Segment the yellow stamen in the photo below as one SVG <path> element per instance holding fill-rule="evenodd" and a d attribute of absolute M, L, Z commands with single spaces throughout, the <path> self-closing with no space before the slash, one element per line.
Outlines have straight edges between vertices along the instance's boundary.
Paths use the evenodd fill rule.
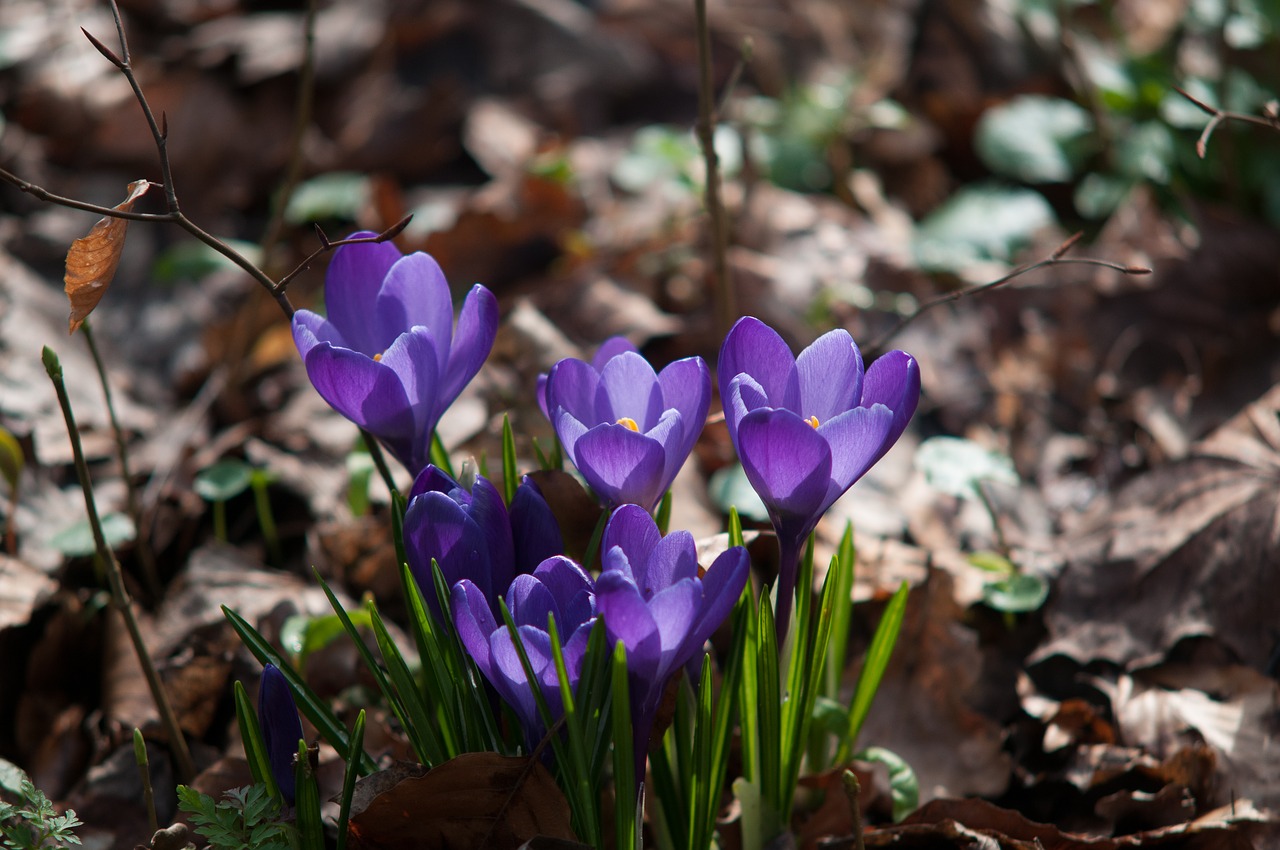
<path fill-rule="evenodd" d="M 619 418 L 616 423 L 625 427 L 635 432 L 639 432 L 638 424 L 632 419 L 628 417 Z"/>
<path fill-rule="evenodd" d="M 819 426 L 819 421 L 816 416 L 812 416 L 804 420 L 809 424 L 816 430 Z"/>
<path fill-rule="evenodd" d="M 382 353 L 378 353 L 373 356 L 373 360 L 376 362 L 380 362 L 382 359 L 383 355 Z"/>

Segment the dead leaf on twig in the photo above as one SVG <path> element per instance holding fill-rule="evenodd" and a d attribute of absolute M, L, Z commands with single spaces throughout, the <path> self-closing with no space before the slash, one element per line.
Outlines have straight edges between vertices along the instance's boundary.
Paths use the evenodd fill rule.
<path fill-rule="evenodd" d="M 69 333 L 74 333 L 97 305 L 105 293 L 114 276 L 122 254 L 129 220 L 108 216 L 99 220 L 85 237 L 75 240 L 67 254 L 64 281 L 66 293 L 70 302 Z M 114 209 L 127 213 L 151 185 L 146 179 L 130 183 L 128 197 Z"/>

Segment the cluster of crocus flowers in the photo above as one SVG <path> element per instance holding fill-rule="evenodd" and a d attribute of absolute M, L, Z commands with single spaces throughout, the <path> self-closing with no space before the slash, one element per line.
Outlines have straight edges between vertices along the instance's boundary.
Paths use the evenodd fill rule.
<path fill-rule="evenodd" d="M 348 244 L 338 248 L 328 269 L 325 286 L 326 318 L 308 310 L 297 310 L 292 319 L 293 336 L 313 386 L 333 408 L 377 438 L 415 475 L 427 465 L 432 435 L 441 416 L 479 370 L 492 347 L 498 325 L 498 306 L 493 294 L 477 283 L 465 298 L 455 332 L 452 296 L 446 279 L 435 260 L 421 251 L 405 256 L 390 242 Z M 352 238 L 375 236 L 370 233 L 355 233 Z"/>
<path fill-rule="evenodd" d="M 729 434 L 751 484 L 767 508 L 779 540 L 781 556 L 777 596 L 777 629 L 780 640 L 787 632 L 798 565 L 805 541 L 827 509 L 879 460 L 898 439 L 914 413 L 919 398 L 920 378 L 917 361 L 903 351 L 892 351 L 877 359 L 865 373 L 860 350 L 846 330 L 834 330 L 821 337 L 795 357 L 776 331 L 751 316 L 737 321 L 722 346 L 718 377 Z"/>
<path fill-rule="evenodd" d="M 602 501 L 609 505 L 636 504 L 652 510 L 665 493 L 692 450 L 705 421 L 711 398 L 710 372 L 699 356 L 674 361 L 658 374 L 627 340 L 615 337 L 604 344 L 591 363 L 568 358 L 555 364 L 539 388 L 539 403 L 553 425 L 566 454 Z"/>
<path fill-rule="evenodd" d="M 483 476 L 477 474 L 467 489 L 431 464 L 418 475 L 410 494 L 404 521 L 405 545 L 411 571 L 436 617 L 444 615 L 433 588 L 432 560 L 438 564 L 448 588 L 465 578 L 470 580 L 490 603 L 494 616 L 498 616 L 497 599 L 518 575 L 532 572 L 543 560 L 564 552 L 561 534 L 552 512 L 535 484 L 526 477 L 518 488 L 510 506 L 506 506 L 497 488 Z"/>

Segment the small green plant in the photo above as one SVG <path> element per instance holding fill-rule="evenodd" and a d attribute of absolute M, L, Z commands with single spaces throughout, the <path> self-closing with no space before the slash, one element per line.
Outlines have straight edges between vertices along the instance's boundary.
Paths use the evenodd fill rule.
<path fill-rule="evenodd" d="M 71 831 L 82 824 L 73 810 L 68 810 L 65 815 L 59 815 L 50 800 L 28 779 L 23 778 L 20 788 L 21 804 L 16 805 L 0 802 L 0 836 L 4 847 L 10 850 L 37 850 L 82 843 Z"/>
<path fill-rule="evenodd" d="M 180 809 L 189 814 L 196 831 L 214 848 L 265 850 L 288 850 L 291 846 L 292 828 L 279 820 L 280 808 L 265 785 L 254 785 L 230 790 L 226 794 L 227 800 L 220 802 L 194 789 L 181 785 L 177 788 Z"/>

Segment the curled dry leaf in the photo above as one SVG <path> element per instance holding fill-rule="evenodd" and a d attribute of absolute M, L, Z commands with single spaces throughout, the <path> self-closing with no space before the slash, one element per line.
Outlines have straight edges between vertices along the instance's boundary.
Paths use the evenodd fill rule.
<path fill-rule="evenodd" d="M 122 254 L 129 220 L 124 218 L 104 217 L 97 222 L 86 236 L 74 241 L 67 254 L 64 284 L 71 308 L 69 320 L 69 333 L 74 333 L 101 300 L 114 276 Z M 114 209 L 128 213 L 137 201 L 147 190 L 151 184 L 143 179 L 129 184 L 128 197 Z"/>

